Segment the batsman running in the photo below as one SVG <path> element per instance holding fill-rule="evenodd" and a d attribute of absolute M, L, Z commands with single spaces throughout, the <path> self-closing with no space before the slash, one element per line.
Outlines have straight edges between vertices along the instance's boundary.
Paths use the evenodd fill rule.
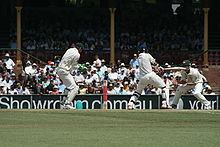
<path fill-rule="evenodd" d="M 205 106 L 204 109 L 211 109 L 210 103 L 201 93 L 203 89 L 203 80 L 204 76 L 200 74 L 198 70 L 194 68 L 191 67 L 191 62 L 188 60 L 184 60 L 183 62 L 183 66 L 186 68 L 183 70 L 181 70 L 181 79 L 179 82 L 180 84 L 176 91 L 174 99 L 171 106 L 172 106 L 173 109 L 176 109 L 180 98 L 182 97 L 180 96 L 190 90 L 193 90 L 193 95 Z"/>
<path fill-rule="evenodd" d="M 60 63 L 59 64 L 57 69 L 57 73 L 60 78 L 63 82 L 66 87 L 65 91 L 64 89 L 64 94 L 68 96 L 63 99 L 60 103 L 61 104 L 61 108 L 66 109 L 74 109 L 74 107 L 70 104 L 78 93 L 78 90 L 79 88 L 76 83 L 73 77 L 70 73 L 72 70 L 77 69 L 78 69 L 78 61 L 80 57 L 80 54 L 84 48 L 82 43 L 76 43 L 75 47 L 71 48 L 68 49 L 63 56 Z"/>
<path fill-rule="evenodd" d="M 166 92 L 165 93 L 166 87 L 166 86 L 164 82 L 152 69 L 152 65 L 154 65 L 156 69 L 160 69 L 161 68 L 159 65 L 152 56 L 148 53 L 147 53 L 144 52 L 139 54 L 138 61 L 140 73 L 139 83 L 138 84 L 137 89 L 131 97 L 128 104 L 128 109 L 135 109 L 135 104 L 139 97 L 140 97 L 143 90 L 148 84 L 155 86 L 153 87 L 161 88 L 162 90 L 162 97 L 163 99 L 162 104 L 162 108 L 168 109 L 172 108 L 168 105 L 167 100 L 168 96 Z"/>

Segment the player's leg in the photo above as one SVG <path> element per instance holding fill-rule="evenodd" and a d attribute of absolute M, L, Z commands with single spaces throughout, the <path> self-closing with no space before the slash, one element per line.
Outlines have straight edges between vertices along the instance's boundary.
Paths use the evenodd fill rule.
<path fill-rule="evenodd" d="M 71 109 L 73 109 L 73 106 L 72 108 L 71 103 L 75 97 L 78 92 L 79 87 L 77 86 L 73 77 L 70 73 L 66 74 L 58 74 L 60 78 L 63 82 L 66 87 L 65 92 L 67 94 L 67 98 L 65 98 L 64 107 Z"/>
<path fill-rule="evenodd" d="M 65 88 L 63 94 L 65 95 L 61 101 L 60 100 L 61 108 L 63 108 L 65 103 L 68 98 L 66 95 L 68 95 L 69 89 Z"/>
<path fill-rule="evenodd" d="M 132 95 L 129 101 L 127 108 L 130 109 L 135 109 L 135 104 L 138 99 L 141 95 L 142 92 L 145 87 L 146 84 L 147 86 L 147 81 L 149 78 L 147 75 L 141 78 L 140 79 L 139 84 L 138 82 L 137 91 L 136 89 L 133 95 Z"/>
<path fill-rule="evenodd" d="M 182 94 L 186 93 L 186 92 L 192 88 L 191 86 L 182 86 L 182 85 L 178 87 L 175 93 L 174 99 L 171 105 L 173 109 L 174 108 L 175 109 L 176 108 L 180 98 L 181 98 Z"/>
<path fill-rule="evenodd" d="M 211 109 L 210 102 L 201 94 L 203 87 L 202 83 L 198 83 L 195 85 L 195 89 L 193 94 L 203 105 L 204 103 L 205 109 Z"/>
<path fill-rule="evenodd" d="M 165 108 L 171 108 L 169 105 L 169 89 L 167 89 L 165 84 L 164 82 L 157 74 L 153 73 L 152 72 L 151 79 L 152 83 L 149 84 L 151 84 L 155 87 L 163 89 L 162 90 L 162 106 L 160 107 Z"/>

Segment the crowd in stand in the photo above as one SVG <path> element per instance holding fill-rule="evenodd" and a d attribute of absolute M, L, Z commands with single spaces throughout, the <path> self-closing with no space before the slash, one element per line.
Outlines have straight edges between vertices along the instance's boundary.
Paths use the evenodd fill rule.
<path fill-rule="evenodd" d="M 203 42 L 201 19 L 200 15 L 190 15 L 183 17 L 181 11 L 177 11 L 179 15 L 173 15 L 172 9 L 162 9 L 155 5 L 150 5 L 142 9 L 118 9 L 116 15 L 116 40 L 115 47 L 120 50 L 137 52 L 137 50 L 144 48 L 152 52 L 157 52 L 173 50 L 182 50 L 186 51 L 201 50 Z M 64 50 L 72 46 L 74 42 L 79 41 L 83 43 L 86 50 L 108 50 L 110 45 L 109 30 L 109 12 L 101 10 L 92 10 L 80 9 L 80 16 L 77 10 L 73 11 L 57 10 L 57 12 L 52 12 L 52 15 L 45 11 L 38 10 L 38 12 L 26 10 L 23 12 L 22 39 L 22 48 L 33 51 L 41 49 L 46 50 Z M 138 65 L 135 58 L 131 59 L 130 63 L 118 60 L 116 64 L 107 67 L 104 59 L 100 60 L 97 56 L 93 63 L 86 62 L 87 71 L 72 71 L 72 74 L 80 88 L 79 94 L 97 94 L 102 93 L 103 81 L 108 80 L 108 94 L 132 94 L 136 88 L 138 83 L 139 72 Z M 5 94 L 27 94 L 31 93 L 38 94 L 60 94 L 64 91 L 65 87 L 57 75 L 55 70 L 59 61 L 50 61 L 47 66 L 38 65 L 29 59 L 25 60 L 23 64 L 23 77 L 24 81 L 20 82 L 15 80 L 13 70 L 14 63 L 10 61 L 10 67 L 9 64 L 8 54 L 7 59 L 0 61 L 0 93 Z M 175 80 L 180 77 L 178 72 L 167 71 L 161 75 L 165 82 L 173 95 L 178 84 Z M 143 92 L 143 94 L 160 94 L 161 90 L 148 85 Z M 16 39 L 15 29 L 11 28 L 11 48 L 16 48 L 15 37 Z M 179 62 L 185 56 L 178 57 L 170 55 L 170 58 L 177 58 Z M 162 55 L 157 53 L 156 58 L 160 57 L 160 61 Z M 207 86 L 206 91 L 211 88 Z M 163 66 L 169 66 L 168 63 Z"/>
<path fill-rule="evenodd" d="M 172 50 L 201 50 L 203 42 L 203 29 L 200 15 L 190 15 L 186 18 L 180 16 L 182 15 L 173 15 L 172 10 L 167 10 L 163 13 L 160 12 L 158 6 L 151 5 L 144 9 L 132 10 L 118 10 L 115 17 L 120 17 L 120 20 L 116 18 L 116 39 L 115 48 L 123 50 L 135 50 L 145 48 L 154 51 L 159 51 L 163 50 L 167 51 Z M 92 15 L 83 15 L 80 9 L 81 15 L 74 15 L 75 12 L 68 13 L 68 10 L 65 15 L 55 14 L 57 15 L 49 15 L 48 12 L 43 11 L 43 12 L 38 11 L 37 13 L 31 11 L 24 12 L 24 24 L 22 30 L 22 49 L 35 50 L 41 49 L 50 50 L 60 50 L 65 49 L 72 45 L 72 43 L 78 41 L 83 42 L 86 49 L 89 50 L 108 50 L 110 46 L 109 39 L 110 34 L 109 27 L 109 12 L 101 10 L 95 13 L 96 12 L 91 11 Z M 15 29 L 11 29 L 11 47 L 15 47 Z"/>
<path fill-rule="evenodd" d="M 83 71 L 79 70 L 73 70 L 71 73 L 79 87 L 79 94 L 102 94 L 103 92 L 104 81 L 107 81 L 108 85 L 108 94 L 132 94 L 137 87 L 139 76 L 139 67 L 137 61 L 137 54 L 134 54 L 134 58 L 130 60 L 130 63 L 126 65 L 119 60 L 117 62 L 115 65 L 106 66 L 104 59 L 100 60 L 98 56 L 96 56 L 94 61 L 92 64 L 88 62 L 85 63 L 86 68 L 87 69 Z M 24 66 L 22 75 L 24 80 L 22 81 L 17 81 L 13 69 L 15 64 L 10 58 L 10 56 L 7 52 L 3 61 L 0 61 L 0 94 L 20 94 L 24 95 L 29 94 L 50 94 L 52 95 L 61 94 L 64 92 L 65 86 L 59 78 L 56 73 L 56 69 L 58 61 L 49 61 L 46 66 L 38 65 L 35 63 L 33 63 L 29 60 L 24 60 Z M 177 79 L 181 77 L 180 72 L 176 71 L 169 70 L 165 70 L 165 72 L 157 72 L 164 80 L 167 86 L 170 90 L 170 94 L 175 94 L 175 91 L 178 85 Z M 151 85 L 147 85 L 142 94 L 161 94 L 161 88 L 156 88 Z M 206 84 L 204 90 L 204 94 L 214 94 L 210 86 Z M 167 62 L 163 67 L 171 67 Z M 191 92 L 189 90 L 189 95 Z"/>

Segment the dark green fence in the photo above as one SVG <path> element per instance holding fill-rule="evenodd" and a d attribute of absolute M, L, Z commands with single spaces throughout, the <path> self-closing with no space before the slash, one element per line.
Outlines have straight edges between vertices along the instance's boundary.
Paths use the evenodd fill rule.
<path fill-rule="evenodd" d="M 62 100 L 63 96 L 64 95 L 1 95 L 0 98 L 0 109 L 60 109 L 60 100 Z M 102 108 L 103 100 L 102 95 L 77 95 L 73 102 L 75 106 L 76 105 L 79 104 L 81 105 L 83 109 L 100 109 Z M 161 96 L 155 95 L 142 95 L 138 101 L 137 102 L 136 109 L 160 109 L 162 98 L 161 100 Z M 130 95 L 109 95 L 107 105 L 108 105 L 108 109 L 127 109 L 127 104 L 130 98 Z M 192 95 L 184 95 L 180 101 L 178 107 L 180 109 L 204 109 L 204 106 Z M 212 109 L 215 110 L 219 110 L 220 106 L 219 97 L 219 95 L 208 95 L 204 96 L 211 102 Z M 170 101 L 172 101 L 173 97 L 174 96 L 171 96 Z"/>

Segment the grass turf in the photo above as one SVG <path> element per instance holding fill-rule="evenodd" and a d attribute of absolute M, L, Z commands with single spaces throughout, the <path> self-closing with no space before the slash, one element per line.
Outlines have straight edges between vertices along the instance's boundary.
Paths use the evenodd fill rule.
<path fill-rule="evenodd" d="M 55 147 L 59 146 L 68 147 L 119 147 L 170 147 L 216 147 L 220 146 L 220 111 L 199 111 L 157 110 L 137 110 L 133 111 L 123 110 L 0 110 L 0 147 Z"/>

